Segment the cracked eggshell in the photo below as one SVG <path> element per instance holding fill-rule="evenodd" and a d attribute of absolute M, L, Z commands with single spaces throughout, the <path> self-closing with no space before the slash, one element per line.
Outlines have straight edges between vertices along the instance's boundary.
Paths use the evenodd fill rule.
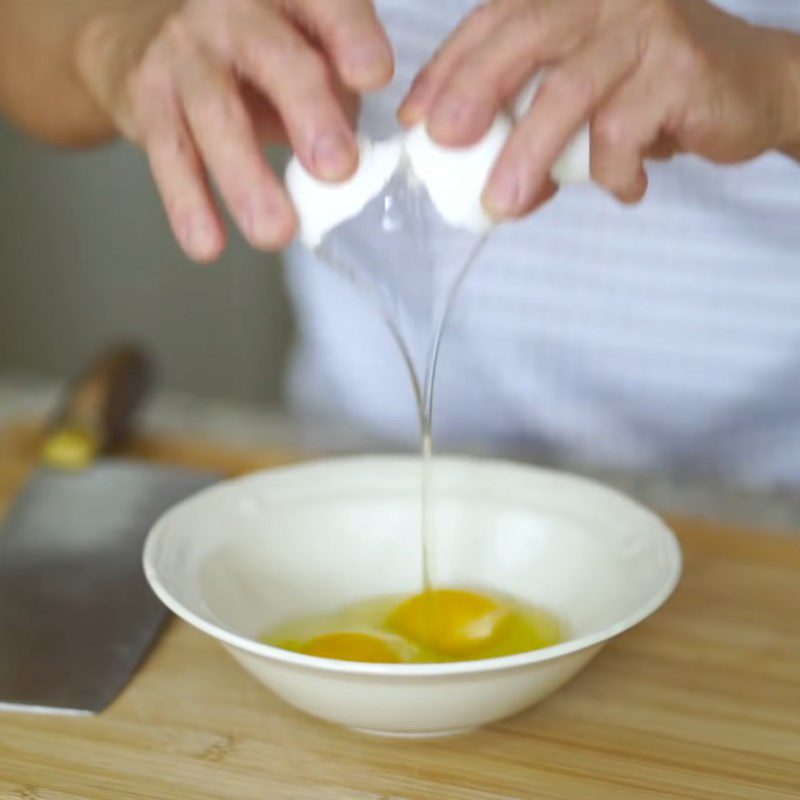
<path fill-rule="evenodd" d="M 572 139 L 563 153 L 556 161 L 551 170 L 551 176 L 556 183 L 562 184 L 591 183 L 591 150 L 590 129 L 588 125 L 581 128 Z"/>
<path fill-rule="evenodd" d="M 591 162 L 590 129 L 589 125 L 585 125 L 577 132 L 553 166 L 550 173 L 553 180 L 559 184 L 586 183 L 591 181 Z M 528 83 L 517 96 L 512 108 L 513 117 L 517 122 L 529 111 L 538 90 L 546 74 L 546 70 L 540 70 Z"/>
<path fill-rule="evenodd" d="M 432 201 L 442 218 L 452 226 L 482 233 L 491 228 L 492 220 L 484 209 L 481 198 L 492 169 L 512 130 L 512 120 L 505 114 L 499 114 L 486 135 L 474 145 L 460 148 L 445 147 L 436 143 L 429 135 L 423 122 L 406 134 L 405 150 L 414 173 L 419 181 L 425 186 Z"/>
<path fill-rule="evenodd" d="M 300 226 L 300 238 L 305 245 L 312 249 L 317 247 L 327 233 L 340 224 L 354 217 L 383 189 L 397 169 L 403 153 L 403 137 L 396 137 L 382 142 L 372 142 L 364 138 L 359 139 L 359 164 L 354 174 L 345 181 L 333 183 L 320 180 L 307 171 L 295 155 L 288 164 L 285 175 L 285 183 L 298 215 Z"/>

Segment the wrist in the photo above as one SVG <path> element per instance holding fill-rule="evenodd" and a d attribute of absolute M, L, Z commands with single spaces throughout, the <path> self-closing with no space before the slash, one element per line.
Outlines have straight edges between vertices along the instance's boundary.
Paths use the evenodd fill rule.
<path fill-rule="evenodd" d="M 78 78 L 96 106 L 98 116 L 104 117 L 107 136 L 121 134 L 131 140 L 136 140 L 136 130 L 127 92 L 128 77 L 139 62 L 152 38 L 165 20 L 180 4 L 177 0 L 160 0 L 145 3 L 135 2 L 118 3 L 112 8 L 106 7 L 85 19 L 74 40 L 73 61 Z"/>
<path fill-rule="evenodd" d="M 778 103 L 775 113 L 779 121 L 779 138 L 775 149 L 795 159 L 800 160 L 800 35 L 786 33 L 781 36 L 781 47 L 777 50 L 779 61 L 780 90 L 778 94 Z"/>
<path fill-rule="evenodd" d="M 88 102 L 92 104 L 96 121 L 97 139 L 109 138 L 118 133 L 118 126 L 110 108 L 108 87 L 111 82 L 109 78 L 109 55 L 113 51 L 112 14 L 98 14 L 86 18 L 74 35 L 72 50 L 72 64 L 74 73 Z"/>

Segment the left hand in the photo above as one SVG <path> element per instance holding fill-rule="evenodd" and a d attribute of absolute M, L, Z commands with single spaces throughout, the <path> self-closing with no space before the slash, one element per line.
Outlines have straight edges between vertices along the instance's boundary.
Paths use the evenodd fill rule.
<path fill-rule="evenodd" d="M 553 191 L 548 176 L 554 162 L 580 127 L 591 120 L 592 178 L 626 203 L 640 200 L 647 188 L 644 157 L 666 158 L 676 152 L 691 152 L 718 163 L 742 162 L 774 148 L 795 155 L 800 149 L 800 37 L 782 31 L 757 27 L 724 12 L 705 0 L 490 0 L 465 19 L 420 74 L 398 113 L 406 125 L 426 119 L 431 136 L 444 145 L 459 146 L 473 143 L 486 132 L 496 112 L 507 104 L 535 72 L 546 65 L 549 70 L 529 112 L 520 122 L 495 167 L 483 198 L 488 209 L 496 218 L 517 217 L 529 212 Z"/>
<path fill-rule="evenodd" d="M 173 229 L 186 254 L 198 261 L 215 260 L 225 246 L 226 231 L 212 182 L 244 236 L 255 247 L 271 251 L 285 247 L 293 237 L 297 221 L 288 196 L 265 157 L 262 144 L 288 140 L 306 168 L 319 179 L 331 181 L 347 179 L 357 168 L 358 148 L 351 121 L 359 92 L 378 88 L 390 80 L 393 68 L 393 53 L 370 0 L 128 0 L 122 4 L 93 0 L 96 10 L 76 39 L 76 63 L 86 89 L 119 130 L 145 150 Z"/>

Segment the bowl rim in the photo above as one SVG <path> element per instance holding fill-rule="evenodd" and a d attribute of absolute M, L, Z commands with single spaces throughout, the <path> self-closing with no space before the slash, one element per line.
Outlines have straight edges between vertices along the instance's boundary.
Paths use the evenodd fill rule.
<path fill-rule="evenodd" d="M 660 532 L 666 545 L 671 562 L 671 570 L 656 592 L 633 613 L 598 631 L 551 646 L 508 656 L 483 659 L 439 663 L 389 664 L 347 661 L 307 655 L 257 641 L 206 619 L 181 603 L 161 583 L 155 561 L 160 542 L 168 535 L 167 521 L 182 508 L 200 498 L 235 485 L 270 476 L 278 477 L 312 468 L 335 468 L 343 464 L 355 467 L 360 463 L 373 465 L 377 462 L 401 463 L 419 460 L 419 456 L 410 454 L 375 454 L 371 455 L 349 455 L 310 459 L 286 465 L 258 470 L 207 487 L 178 503 L 157 521 L 146 537 L 142 559 L 145 576 L 152 590 L 170 611 L 189 624 L 227 646 L 254 656 L 307 670 L 337 673 L 343 676 L 376 676 L 397 679 L 442 677 L 509 670 L 555 660 L 602 644 L 630 629 L 654 613 L 669 599 L 679 582 L 683 567 L 683 554 L 676 535 L 660 516 L 624 493 L 599 481 L 571 472 L 549 468 L 510 459 L 456 455 L 434 456 L 434 461 L 459 465 L 478 464 L 511 468 L 590 487 L 615 497 L 643 513 Z"/>

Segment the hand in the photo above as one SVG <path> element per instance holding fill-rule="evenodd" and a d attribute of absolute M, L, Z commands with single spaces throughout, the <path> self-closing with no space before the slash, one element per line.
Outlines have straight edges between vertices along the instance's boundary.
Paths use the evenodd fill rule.
<path fill-rule="evenodd" d="M 380 87 L 390 79 L 393 70 L 391 49 L 369 0 L 166 0 L 136 2 L 92 20 L 79 39 L 78 67 L 92 93 L 124 134 L 144 148 L 173 229 L 187 255 L 203 262 L 216 258 L 225 246 L 225 229 L 208 182 L 213 180 L 240 230 L 253 246 L 273 251 L 287 245 L 295 233 L 296 218 L 286 192 L 264 158 L 262 142 L 288 140 L 307 169 L 323 180 L 346 179 L 357 166 L 357 148 L 347 109 L 353 110 L 355 93 Z"/>
<path fill-rule="evenodd" d="M 430 135 L 444 145 L 467 145 L 477 140 L 488 128 L 494 116 L 541 66 L 549 70 L 528 114 L 522 120 L 497 163 L 484 194 L 484 205 L 498 218 L 519 216 L 534 208 L 549 191 L 549 169 L 578 129 L 591 120 L 592 177 L 624 202 L 638 201 L 648 186 L 643 160 L 647 156 L 665 158 L 676 152 L 690 152 L 720 163 L 742 162 L 773 148 L 797 153 L 800 134 L 800 38 L 785 32 L 752 26 L 702 0 L 494 0 L 477 9 L 459 27 L 420 74 L 398 113 L 407 125 L 427 118 Z"/>

